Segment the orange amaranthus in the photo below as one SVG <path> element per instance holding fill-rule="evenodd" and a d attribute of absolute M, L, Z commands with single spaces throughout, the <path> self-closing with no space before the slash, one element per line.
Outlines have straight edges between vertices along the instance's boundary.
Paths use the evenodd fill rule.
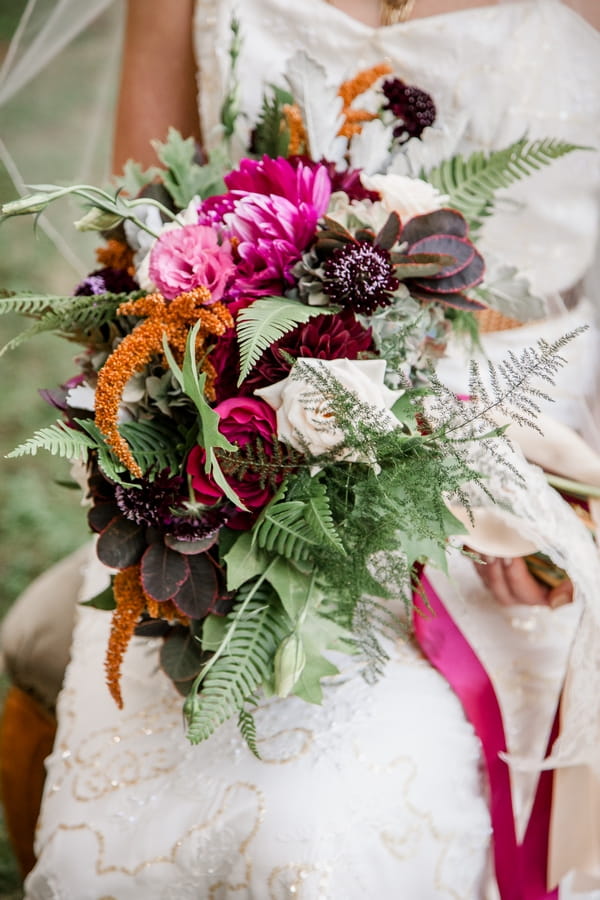
<path fill-rule="evenodd" d="M 306 131 L 300 109 L 297 104 L 286 104 L 282 107 L 290 137 L 288 151 L 288 155 L 298 155 L 306 151 L 308 143 Z"/>
<path fill-rule="evenodd" d="M 231 315 L 225 304 L 218 302 L 207 307 L 203 305 L 211 298 L 207 287 L 198 287 L 168 302 L 158 293 L 121 304 L 117 311 L 118 315 L 138 316 L 145 319 L 122 341 L 108 358 L 98 374 L 95 407 L 96 422 L 116 456 L 136 478 L 141 478 L 143 473 L 135 460 L 127 443 L 118 430 L 117 420 L 122 393 L 130 378 L 156 357 L 163 357 L 163 334 L 178 361 L 183 358 L 189 329 L 197 322 L 201 322 L 196 345 L 197 355 L 202 356 L 201 370 L 207 374 L 206 391 L 208 399 L 214 399 L 214 368 L 203 351 L 208 336 L 219 336 L 234 325 Z"/>
<path fill-rule="evenodd" d="M 342 113 L 344 117 L 344 122 L 339 132 L 340 135 L 349 138 L 361 132 L 363 123 L 376 119 L 377 115 L 366 110 L 352 107 L 353 102 L 370 88 L 381 77 L 392 72 L 391 66 L 386 63 L 381 63 L 368 69 L 362 70 L 351 79 L 344 82 L 337 91 L 343 102 Z"/>
<path fill-rule="evenodd" d="M 172 601 L 158 603 L 146 594 L 142 586 L 139 565 L 135 565 L 117 572 L 113 581 L 113 590 L 116 606 L 113 616 L 105 662 L 105 666 L 109 690 L 118 707 L 123 708 L 123 702 L 120 685 L 121 668 L 125 652 L 133 635 L 137 623 L 141 614 L 146 610 L 152 618 L 160 618 L 172 621 L 176 620 L 185 625 L 189 624 L 188 618 L 179 611 Z"/>
<path fill-rule="evenodd" d="M 107 244 L 96 249 L 96 256 L 99 263 L 103 266 L 125 271 L 131 276 L 135 276 L 135 268 L 133 262 L 134 251 L 124 242 L 114 239 L 109 239 Z"/>

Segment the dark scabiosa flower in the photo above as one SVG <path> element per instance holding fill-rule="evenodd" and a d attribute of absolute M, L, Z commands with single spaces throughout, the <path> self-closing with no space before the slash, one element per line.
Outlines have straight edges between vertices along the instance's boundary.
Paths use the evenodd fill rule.
<path fill-rule="evenodd" d="M 106 267 L 95 271 L 90 274 L 78 285 L 74 292 L 74 296 L 91 296 L 109 292 L 117 294 L 124 293 L 129 293 L 139 289 L 139 285 L 126 271 L 110 267 Z"/>
<path fill-rule="evenodd" d="M 115 485 L 115 501 L 123 516 L 139 525 L 145 525 L 151 527 L 160 527 L 165 519 L 171 519 L 171 507 L 181 506 L 182 498 L 183 477 L 177 476 L 170 476 L 166 471 L 159 474 L 153 481 L 145 480 L 137 482 L 141 487 L 128 489 L 125 485 L 119 484 Z"/>
<path fill-rule="evenodd" d="M 226 502 L 217 507 L 205 509 L 195 514 L 183 515 L 171 515 L 165 518 L 164 524 L 169 536 L 179 542 L 185 543 L 208 540 L 216 536 L 220 528 L 224 526 L 237 509 L 234 505 Z"/>
<path fill-rule="evenodd" d="M 115 500 L 120 513 L 127 519 L 137 524 L 153 528 L 158 532 L 175 540 L 185 542 L 203 541 L 215 536 L 236 509 L 232 504 L 224 503 L 219 508 L 203 509 L 198 507 L 188 508 L 186 504 L 187 498 L 182 494 L 184 479 L 180 476 L 171 476 L 166 469 L 152 481 L 145 480 L 138 482 L 141 487 L 128 489 L 125 485 L 115 484 Z"/>
<path fill-rule="evenodd" d="M 436 117 L 436 108 L 432 97 L 426 92 L 414 86 L 408 85 L 400 79 L 394 79 L 383 82 L 382 91 L 388 101 L 383 109 L 391 111 L 396 118 L 400 120 L 393 133 L 395 138 L 401 141 L 420 136 L 425 128 L 432 125 Z"/>
<path fill-rule="evenodd" d="M 324 291 L 332 302 L 361 314 L 370 314 L 378 307 L 390 305 L 392 301 L 392 294 L 399 286 L 399 281 L 394 272 L 389 253 L 385 248 L 364 241 L 347 244 L 335 250 L 323 264 L 324 276 Z"/>

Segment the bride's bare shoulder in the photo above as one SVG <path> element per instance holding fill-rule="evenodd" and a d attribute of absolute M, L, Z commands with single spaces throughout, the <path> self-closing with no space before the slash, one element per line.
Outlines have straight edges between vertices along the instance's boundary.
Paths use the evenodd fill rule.
<path fill-rule="evenodd" d="M 600 2 L 597 0 L 563 0 L 566 6 L 569 6 L 582 16 L 600 32 Z"/>

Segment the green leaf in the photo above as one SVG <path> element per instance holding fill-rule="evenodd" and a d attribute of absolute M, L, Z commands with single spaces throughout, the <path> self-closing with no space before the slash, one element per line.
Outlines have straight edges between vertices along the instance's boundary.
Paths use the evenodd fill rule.
<path fill-rule="evenodd" d="M 116 604 L 113 591 L 112 584 L 90 599 L 89 600 L 80 602 L 80 605 L 107 611 L 111 611 L 116 608 Z"/>
<path fill-rule="evenodd" d="M 252 697 L 262 682 L 270 677 L 276 648 L 290 628 L 289 620 L 276 600 L 271 589 L 263 585 L 249 601 L 242 595 L 236 607 L 229 617 L 230 626 L 235 624 L 235 630 L 228 642 L 226 652 L 219 657 L 202 681 L 201 694 L 190 694 L 183 707 L 188 723 L 188 739 L 194 744 L 208 738 L 218 726 L 232 715 L 242 710 L 248 698 Z M 243 608 L 242 615 L 237 614 Z"/>
<path fill-rule="evenodd" d="M 314 585 L 314 579 L 311 574 L 303 573 L 285 559 L 281 557 L 274 559 L 269 568 L 268 580 L 277 592 L 283 606 L 291 621 L 295 623 L 306 609 L 317 604 L 321 598 L 321 594 Z"/>
<path fill-rule="evenodd" d="M 144 187 L 149 184 L 162 175 L 162 170 L 155 166 L 153 166 L 145 170 L 139 163 L 129 158 L 123 168 L 123 174 L 114 179 L 118 187 L 130 196 L 137 196 Z"/>
<path fill-rule="evenodd" d="M 182 626 L 173 628 L 162 644 L 160 654 L 160 663 L 166 674 L 175 682 L 187 682 L 196 677 L 204 661 L 203 653 L 200 644 L 188 628 Z"/>
<path fill-rule="evenodd" d="M 339 312 L 339 307 L 309 307 L 295 300 L 283 297 L 266 297 L 257 300 L 238 314 L 236 327 L 240 352 L 240 374 L 238 386 L 242 383 L 265 350 L 273 343 L 298 325 L 306 322 L 315 316 Z"/>
<path fill-rule="evenodd" d="M 224 556 L 227 574 L 227 590 L 236 590 L 245 582 L 263 573 L 269 564 L 269 559 L 254 546 L 251 532 L 242 532 L 239 537 Z"/>
<path fill-rule="evenodd" d="M 16 336 L 0 350 L 0 357 L 9 350 L 13 350 L 28 339 L 42 333 L 51 331 L 66 335 L 85 336 L 87 332 L 99 327 L 115 318 L 118 306 L 126 300 L 142 296 L 145 292 L 137 292 L 130 295 L 105 293 L 91 298 L 86 296 L 63 297 L 51 295 L 37 295 L 19 294 L 7 299 L 0 300 L 0 313 L 14 312 L 39 318 L 36 323 Z"/>
<path fill-rule="evenodd" d="M 228 499 L 245 512 L 246 508 L 228 483 L 222 471 L 215 451 L 220 449 L 230 453 L 237 452 L 237 447 L 229 442 L 218 430 L 219 416 L 209 405 L 205 398 L 204 389 L 206 374 L 198 374 L 195 349 L 197 335 L 202 322 L 198 321 L 188 334 L 183 365 L 180 369 L 171 351 L 165 336 L 163 336 L 163 349 L 172 373 L 186 395 L 192 400 L 199 414 L 199 435 L 198 442 L 206 452 L 205 471 L 210 474 Z"/>
<path fill-rule="evenodd" d="M 322 655 L 324 650 L 329 649 L 344 650 L 348 652 L 350 648 L 349 640 L 351 636 L 346 630 L 331 620 L 316 612 L 309 614 L 300 629 L 306 660 L 304 668 L 293 690 L 293 694 L 308 702 L 316 704 L 323 703 L 321 678 L 338 674 L 338 668 Z"/>
<path fill-rule="evenodd" d="M 225 189 L 222 177 L 225 168 L 223 159 L 214 154 L 208 166 L 201 166 L 195 161 L 196 153 L 196 144 L 192 137 L 184 139 L 176 129 L 170 128 L 165 142 L 153 141 L 153 145 L 161 162 L 167 170 L 162 173 L 163 184 L 172 197 L 175 204 L 179 209 L 185 209 L 195 196 L 204 198 Z"/>
<path fill-rule="evenodd" d="M 224 639 L 228 626 L 228 618 L 211 614 L 204 619 L 202 626 L 202 648 L 209 651 L 214 651 L 218 649 Z"/>
<path fill-rule="evenodd" d="M 288 153 L 290 135 L 283 110 L 283 106 L 293 104 L 294 100 L 290 93 L 270 84 L 268 93 L 263 94 L 262 106 L 258 121 L 254 132 L 253 143 L 257 155 L 265 154 L 274 157 L 282 156 L 286 157 Z"/>
<path fill-rule="evenodd" d="M 269 552 L 278 554 L 292 560 L 299 561 L 307 559 L 310 554 L 310 548 L 318 546 L 318 540 L 305 517 L 307 502 L 300 500 L 279 500 L 275 498 L 263 511 L 252 532 L 256 546 Z"/>
<path fill-rule="evenodd" d="M 326 545 L 330 545 L 342 554 L 346 556 L 346 550 L 334 524 L 329 498 L 327 492 L 326 484 L 315 479 L 310 497 L 307 502 L 304 517 L 316 538 Z"/>

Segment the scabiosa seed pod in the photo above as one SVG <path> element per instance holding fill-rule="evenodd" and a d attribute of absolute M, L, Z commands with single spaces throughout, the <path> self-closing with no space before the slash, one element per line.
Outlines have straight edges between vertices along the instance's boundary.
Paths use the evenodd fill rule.
<path fill-rule="evenodd" d="M 394 129 L 394 138 L 404 140 L 420 136 L 425 128 L 432 125 L 436 117 L 436 108 L 432 97 L 426 92 L 414 86 L 408 85 L 400 79 L 393 79 L 385 82 L 381 88 L 388 102 L 383 108 L 392 112 L 394 116 L 402 121 Z"/>
<path fill-rule="evenodd" d="M 391 305 L 392 295 L 400 283 L 394 272 L 389 253 L 386 249 L 367 242 L 348 243 L 338 249 L 325 261 L 323 268 L 325 277 L 324 291 L 333 303 L 352 309 L 356 313 L 369 315 L 378 307 Z"/>

